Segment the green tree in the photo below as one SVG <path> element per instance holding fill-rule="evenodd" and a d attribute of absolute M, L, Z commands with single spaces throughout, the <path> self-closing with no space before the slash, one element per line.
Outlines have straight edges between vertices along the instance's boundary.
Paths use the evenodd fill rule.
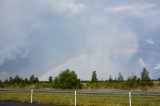
<path fill-rule="evenodd" d="M 149 75 L 149 73 L 146 68 L 143 68 L 143 71 L 141 73 L 141 85 L 144 86 L 148 86 L 146 85 L 151 86 L 153 85 L 153 83 L 150 78 Z"/>
<path fill-rule="evenodd" d="M 39 82 L 39 81 L 38 77 L 36 77 L 33 75 L 31 75 L 29 81 L 31 83 L 35 83 Z"/>
<path fill-rule="evenodd" d="M 118 80 L 116 76 L 114 79 L 114 82 L 117 82 Z"/>
<path fill-rule="evenodd" d="M 9 82 L 7 78 L 6 79 L 5 81 L 4 79 L 4 84 L 8 84 Z"/>
<path fill-rule="evenodd" d="M 14 81 L 11 75 L 9 78 L 9 83 L 12 84 L 14 83 Z"/>
<path fill-rule="evenodd" d="M 67 89 L 80 88 L 81 86 L 80 81 L 77 77 L 77 73 L 76 75 L 75 71 L 71 71 L 70 69 L 67 69 L 63 71 L 56 77 L 55 78 L 53 82 L 54 83 L 54 87 L 58 88 Z"/>
<path fill-rule="evenodd" d="M 0 88 L 3 88 L 4 86 L 3 82 L 0 78 Z"/>
<path fill-rule="evenodd" d="M 48 78 L 49 82 L 51 82 L 53 81 L 53 77 L 51 76 L 49 76 L 49 80 Z"/>
<path fill-rule="evenodd" d="M 35 79 L 34 75 L 31 75 L 29 79 L 29 82 L 32 83 L 34 82 L 34 77 Z"/>
<path fill-rule="evenodd" d="M 24 81 L 25 84 L 28 84 L 29 80 L 28 82 L 28 78 L 25 78 Z"/>
<path fill-rule="evenodd" d="M 91 82 L 95 82 L 98 81 L 97 75 L 95 70 L 94 72 L 93 70 L 92 75 Z"/>
<path fill-rule="evenodd" d="M 38 83 L 39 81 L 38 77 L 35 77 L 34 79 L 34 83 Z"/>
<path fill-rule="evenodd" d="M 118 82 L 123 82 L 123 78 L 124 78 L 121 72 L 119 72 L 118 75 Z"/>
<path fill-rule="evenodd" d="M 132 75 L 128 77 L 127 82 L 128 86 L 131 87 L 137 87 L 139 84 L 138 77 L 132 73 Z"/>
<path fill-rule="evenodd" d="M 109 82 L 113 82 L 113 81 L 111 74 L 108 80 Z"/>
<path fill-rule="evenodd" d="M 21 78 L 17 75 L 16 75 L 13 80 L 14 80 L 14 83 L 18 84 L 22 82 L 22 78 Z"/>

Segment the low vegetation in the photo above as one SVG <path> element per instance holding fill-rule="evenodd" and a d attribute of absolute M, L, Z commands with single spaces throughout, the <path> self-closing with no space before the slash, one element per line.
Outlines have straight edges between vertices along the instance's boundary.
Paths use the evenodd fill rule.
<path fill-rule="evenodd" d="M 78 93 L 77 96 L 77 106 L 128 106 L 129 104 L 128 95 L 126 94 L 84 94 Z M 34 92 L 33 95 L 33 103 L 44 104 L 56 104 L 66 106 L 74 106 L 74 93 L 56 93 L 38 92 Z M 30 92 L 6 91 L 0 91 L 0 101 L 12 101 L 30 103 Z M 132 105 L 135 106 L 159 106 L 160 102 L 160 96 L 158 95 L 132 95 Z"/>
<path fill-rule="evenodd" d="M 48 79 L 48 81 L 39 81 L 38 78 L 33 75 L 30 76 L 30 78 L 26 78 L 24 79 L 20 77 L 17 75 L 14 77 L 10 76 L 9 79 L 3 80 L 5 81 L 0 81 L 0 87 L 3 88 L 31 88 L 40 89 L 44 88 L 53 89 L 104 89 L 129 90 L 160 90 L 160 78 L 156 79 L 158 80 L 153 80 L 149 77 L 149 73 L 145 67 L 140 74 L 141 74 L 141 77 L 137 77 L 137 75 L 133 74 L 129 76 L 127 80 L 124 80 L 122 73 L 119 73 L 118 76 L 113 79 L 111 75 L 110 75 L 109 79 L 102 81 L 103 80 L 98 80 L 97 76 L 96 71 L 93 71 L 92 76 L 90 81 L 82 81 L 80 80 L 75 72 L 76 71 L 72 71 L 69 69 L 67 69 L 61 72 L 58 76 L 54 78 L 51 75 Z"/>
<path fill-rule="evenodd" d="M 24 79 L 18 76 L 12 77 L 9 78 L 4 81 L 0 81 L 0 87 L 3 88 L 26 88 L 43 89 L 41 88 L 50 89 L 102 89 L 123 90 L 160 90 L 160 79 L 154 80 L 150 79 L 148 71 L 144 68 L 141 73 L 141 77 L 137 77 L 137 76 L 133 74 L 129 76 L 127 80 L 124 80 L 122 73 L 119 73 L 117 77 L 114 80 L 111 75 L 110 75 L 109 79 L 104 81 L 98 80 L 97 76 L 96 71 L 93 71 L 92 76 L 90 81 L 81 81 L 78 77 L 75 71 L 71 71 L 70 69 L 67 69 L 61 72 L 57 77 L 53 78 L 50 76 L 47 81 L 39 81 L 38 78 L 33 75 L 30 76 L 30 78 L 26 78 Z M 128 95 L 126 94 L 86 94 L 78 93 L 77 96 L 77 106 L 127 106 L 129 105 L 128 100 Z M 56 104 L 60 105 L 73 106 L 74 104 L 74 93 L 64 93 L 38 92 L 34 92 L 33 95 L 33 103 L 48 104 Z M 30 103 L 30 92 L 26 91 L 0 91 L 0 101 L 8 101 L 21 102 Z M 134 95 L 136 94 L 132 95 L 132 105 L 135 106 L 159 106 L 160 102 L 160 96 L 158 95 Z"/>

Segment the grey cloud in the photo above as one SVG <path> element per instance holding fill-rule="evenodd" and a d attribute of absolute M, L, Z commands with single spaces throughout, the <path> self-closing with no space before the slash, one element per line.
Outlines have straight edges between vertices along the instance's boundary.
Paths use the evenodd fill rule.
<path fill-rule="evenodd" d="M 106 1 L 99 1 L 97 6 L 93 3 L 81 0 L 84 2 L 74 0 L 70 0 L 67 2 L 64 0 L 56 0 L 54 1 L 50 0 L 46 1 L 42 0 L 29 0 L 25 1 L 17 0 L 8 2 L 6 1 L 0 1 L 0 41 L 0 57 L 1 69 L 9 70 L 14 69 L 14 66 L 20 68 L 15 68 L 16 72 L 23 75 L 27 75 L 31 73 L 36 74 L 42 73 L 50 68 L 70 59 L 75 56 L 82 53 L 88 53 L 96 51 L 101 49 L 101 52 L 97 54 L 90 54 L 90 56 L 83 58 L 78 58 L 79 60 L 74 61 L 69 65 L 65 65 L 70 68 L 77 69 L 77 70 L 81 77 L 85 78 L 87 76 L 83 74 L 87 72 L 89 75 L 91 71 L 95 70 L 99 71 L 100 77 L 105 77 L 104 75 L 107 71 L 109 74 L 111 69 L 113 74 L 117 72 L 122 71 L 127 75 L 136 69 L 134 67 L 136 63 L 132 59 L 137 53 L 142 46 L 142 45 L 139 41 L 143 39 L 144 40 L 145 33 L 147 33 L 145 28 L 150 24 L 146 24 L 148 20 L 141 20 L 138 18 L 133 18 L 138 14 L 144 17 L 146 13 L 145 7 L 148 11 L 152 11 L 152 8 L 156 5 L 152 5 L 147 7 L 147 2 L 144 8 L 140 9 L 139 13 L 135 13 L 135 9 L 128 6 L 131 16 L 127 16 L 126 9 L 124 14 L 117 12 L 106 12 L 105 10 L 106 6 L 114 8 L 115 6 L 114 3 L 105 4 Z M 132 51 L 126 51 L 122 52 L 123 49 L 135 49 Z M 53 70 L 54 75 L 62 70 Z M 160 13 L 156 12 L 154 14 L 150 14 L 149 16 L 154 15 L 156 16 Z M 128 71 L 132 66 L 133 70 Z M 102 6 L 99 9 L 98 4 Z M 10 62 L 15 62 L 15 64 L 11 64 Z M 134 65 L 130 64 L 131 60 Z M 80 63 L 81 67 L 77 67 Z M 119 4 L 124 5 L 123 2 Z M 144 28 L 144 22 L 146 25 Z M 20 63 L 23 63 L 20 67 Z M 11 69 L 5 67 L 11 67 Z M 155 41 L 156 36 L 153 40 Z"/>

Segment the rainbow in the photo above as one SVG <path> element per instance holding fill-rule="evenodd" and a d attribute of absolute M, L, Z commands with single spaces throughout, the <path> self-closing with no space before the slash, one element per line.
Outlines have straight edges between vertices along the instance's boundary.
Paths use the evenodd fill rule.
<path fill-rule="evenodd" d="M 98 49 L 94 51 L 90 52 L 86 52 L 78 54 L 74 56 L 69 59 L 62 62 L 52 67 L 47 70 L 44 71 L 44 74 L 43 72 L 40 76 L 39 74 L 39 79 L 42 80 L 46 79 L 47 78 L 51 75 L 53 74 L 50 74 L 54 71 L 62 70 L 68 68 L 67 65 L 68 65 L 75 62 L 76 61 L 86 58 L 91 55 L 105 52 L 110 51 L 108 52 L 113 52 L 128 53 L 135 53 L 139 51 L 140 52 L 142 52 L 152 54 L 160 55 L 160 53 L 151 51 L 143 50 L 139 50 L 136 48 L 126 48 L 122 49 Z"/>
<path fill-rule="evenodd" d="M 69 64 L 77 60 L 81 60 L 79 59 L 84 58 L 88 55 L 84 53 L 81 54 L 79 54 L 74 56 L 69 59 L 62 62 L 52 67 L 45 71 L 44 70 L 44 74 L 43 72 L 39 77 L 40 80 L 44 80 L 45 78 L 50 76 L 51 74 L 52 76 L 51 72 L 52 74 L 52 71 L 57 71 L 61 69 L 63 67 L 66 69 L 66 68 L 68 68 L 63 66 L 68 66 L 66 65 Z"/>

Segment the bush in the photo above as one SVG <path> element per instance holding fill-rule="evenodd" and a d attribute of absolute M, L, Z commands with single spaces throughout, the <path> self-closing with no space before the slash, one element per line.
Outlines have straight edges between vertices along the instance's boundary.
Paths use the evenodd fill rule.
<path fill-rule="evenodd" d="M 57 77 L 55 77 L 54 81 L 53 81 L 55 89 L 56 88 L 69 89 L 80 88 L 81 86 L 80 81 L 81 80 L 77 78 L 77 73 L 76 75 L 75 71 L 70 71 L 70 69 L 66 69 L 66 70 L 61 72 Z"/>

